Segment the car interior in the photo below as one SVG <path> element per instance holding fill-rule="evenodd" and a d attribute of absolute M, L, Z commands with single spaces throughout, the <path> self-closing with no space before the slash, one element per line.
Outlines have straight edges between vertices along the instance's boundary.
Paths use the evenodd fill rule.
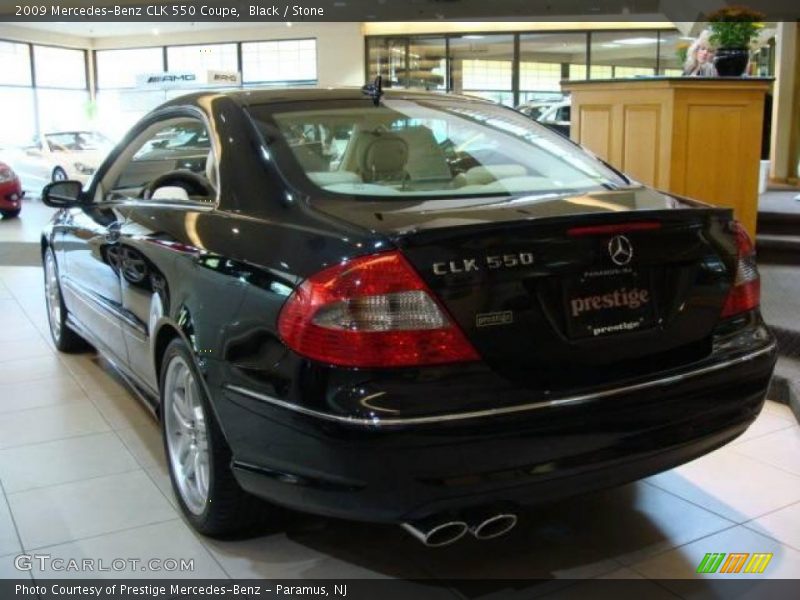
<path fill-rule="evenodd" d="M 598 174 L 595 166 L 572 159 L 570 149 L 561 148 L 551 141 L 548 133 L 533 134 L 529 144 L 504 134 L 520 124 L 505 123 L 499 128 L 458 116 L 416 118 L 381 109 L 377 114 L 352 116 L 318 112 L 275 116 L 279 127 L 307 178 L 317 186 L 329 192 L 359 195 L 379 195 L 438 194 L 451 195 L 504 194 L 516 192 L 538 192 L 569 187 L 597 186 Z"/>
<path fill-rule="evenodd" d="M 178 118 L 159 122 L 143 131 L 135 142 L 129 145 L 104 177 L 98 189 L 99 196 L 108 200 L 135 198 L 152 201 L 175 202 L 212 202 L 216 199 L 218 184 L 218 167 L 214 150 L 204 123 L 196 119 Z"/>

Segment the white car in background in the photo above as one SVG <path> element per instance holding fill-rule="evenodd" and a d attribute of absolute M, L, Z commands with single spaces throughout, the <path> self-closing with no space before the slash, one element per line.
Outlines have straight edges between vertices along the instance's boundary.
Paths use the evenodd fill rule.
<path fill-rule="evenodd" d="M 98 132 L 90 131 L 64 131 L 47 133 L 40 136 L 35 136 L 31 144 L 22 147 L 10 161 L 20 177 L 25 187 L 43 185 L 51 181 L 77 180 L 85 183 L 94 173 L 113 146 L 111 140 Z"/>
<path fill-rule="evenodd" d="M 571 112 L 571 101 L 569 97 L 565 97 L 560 100 L 554 101 L 534 101 L 523 104 L 517 107 L 516 110 L 528 116 L 534 120 L 568 137 L 570 134 Z"/>

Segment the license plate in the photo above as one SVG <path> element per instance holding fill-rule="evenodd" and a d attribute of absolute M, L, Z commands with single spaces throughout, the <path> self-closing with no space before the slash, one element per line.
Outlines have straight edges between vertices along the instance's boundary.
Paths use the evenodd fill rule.
<path fill-rule="evenodd" d="M 573 338 L 598 337 L 628 333 L 652 328 L 656 322 L 656 306 L 649 273 L 625 269 L 600 272 L 588 272 L 579 277 L 567 278 L 564 283 L 564 306 L 568 335 Z"/>

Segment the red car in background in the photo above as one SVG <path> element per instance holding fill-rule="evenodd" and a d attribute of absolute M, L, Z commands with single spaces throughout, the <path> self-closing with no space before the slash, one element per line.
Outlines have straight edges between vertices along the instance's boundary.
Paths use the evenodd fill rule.
<path fill-rule="evenodd" d="M 0 213 L 5 218 L 13 218 L 18 216 L 21 210 L 23 193 L 20 181 L 16 174 L 9 166 L 4 163 L 0 162 Z"/>

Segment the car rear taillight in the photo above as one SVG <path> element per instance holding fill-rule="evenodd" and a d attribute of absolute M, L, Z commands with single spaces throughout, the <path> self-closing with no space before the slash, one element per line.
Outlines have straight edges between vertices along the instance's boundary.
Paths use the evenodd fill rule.
<path fill-rule="evenodd" d="M 757 308 L 760 303 L 760 280 L 757 268 L 755 249 L 749 236 L 743 227 L 738 222 L 734 222 L 733 227 L 737 248 L 737 262 L 735 279 L 722 310 L 722 317 L 727 318 Z"/>
<path fill-rule="evenodd" d="M 294 291 L 282 309 L 278 321 L 279 333 L 286 344 L 300 355 L 329 364 L 353 367 L 392 367 L 429 365 L 479 360 L 477 353 L 419 276 L 398 251 L 392 251 L 359 258 L 326 269 L 312 276 Z"/>

